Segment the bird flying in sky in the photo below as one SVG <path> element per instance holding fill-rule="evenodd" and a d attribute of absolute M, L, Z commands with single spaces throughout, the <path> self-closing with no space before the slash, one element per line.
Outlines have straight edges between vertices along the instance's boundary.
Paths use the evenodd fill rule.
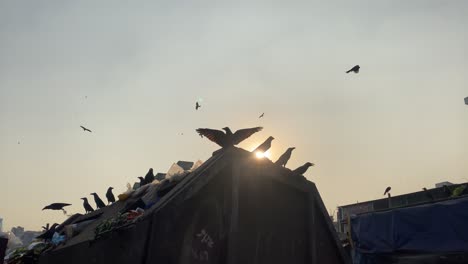
<path fill-rule="evenodd" d="M 271 146 L 272 140 L 274 140 L 274 137 L 270 136 L 261 144 L 255 149 L 252 152 L 254 153 L 259 152 L 263 153 L 269 150 Z"/>
<path fill-rule="evenodd" d="M 264 116 L 264 113 L 263 113 L 258 117 L 261 118 Z"/>
<path fill-rule="evenodd" d="M 91 130 L 83 126 L 80 126 L 83 130 L 84 131 L 93 132 Z"/>
<path fill-rule="evenodd" d="M 197 103 L 196 101 L 196 104 L 195 109 L 198 110 L 201 106 L 198 101 Z"/>
<path fill-rule="evenodd" d="M 465 97 L 464 100 L 465 104 L 468 105 L 468 97 Z"/>
<path fill-rule="evenodd" d="M 51 204 L 46 206 L 41 210 L 62 210 L 64 214 L 66 214 L 66 210 L 65 212 L 64 207 L 69 206 L 72 204 L 62 203 L 53 203 Z"/>
<path fill-rule="evenodd" d="M 384 197 L 389 191 L 390 193 L 391 187 L 390 186 L 386 188 L 384 194 L 383 193 Z"/>
<path fill-rule="evenodd" d="M 355 73 L 359 73 L 360 67 L 359 65 L 355 65 L 355 66 L 351 68 L 351 69 L 346 72 L 347 73 L 353 72 Z"/>
<path fill-rule="evenodd" d="M 226 128 L 222 128 L 225 132 L 218 130 L 203 128 L 195 129 L 200 135 L 202 137 L 206 137 L 210 140 L 214 142 L 223 148 L 233 146 L 238 144 L 249 137 L 253 134 L 262 130 L 262 127 L 257 127 L 238 130 L 233 134 L 229 127 L 224 127 Z"/>
<path fill-rule="evenodd" d="M 299 167 L 294 170 L 293 169 L 293 173 L 297 174 L 302 175 L 307 171 L 309 167 L 314 166 L 314 164 L 309 162 L 308 162 L 303 165 Z"/>
<path fill-rule="evenodd" d="M 295 148 L 296 147 L 290 147 L 283 153 L 275 163 L 281 166 L 285 167 L 291 156 L 292 152 Z"/>

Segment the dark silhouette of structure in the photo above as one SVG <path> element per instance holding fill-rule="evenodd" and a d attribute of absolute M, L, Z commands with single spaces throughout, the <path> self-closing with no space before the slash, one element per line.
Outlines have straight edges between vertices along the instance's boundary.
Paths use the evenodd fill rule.
<path fill-rule="evenodd" d="M 105 204 L 100 198 L 97 193 L 92 193 L 89 195 L 93 195 L 94 199 L 95 202 L 98 209 L 102 208 L 106 206 Z"/>
<path fill-rule="evenodd" d="M 355 66 L 350 69 L 351 70 L 346 71 L 346 73 L 354 72 L 355 73 L 359 73 L 360 67 L 359 65 L 355 65 Z"/>
<path fill-rule="evenodd" d="M 116 201 L 114 196 L 112 192 L 113 188 L 114 187 L 109 187 L 106 193 L 106 197 L 108 202 L 108 204 L 114 203 Z"/>
<path fill-rule="evenodd" d="M 83 206 L 84 208 L 86 213 L 89 213 L 94 211 L 94 210 L 89 203 L 87 199 L 88 198 L 83 197 L 85 198 L 79 198 L 81 199 L 85 202 L 83 202 Z"/>
<path fill-rule="evenodd" d="M 82 131 L 87 131 L 91 133 L 92 131 L 89 129 L 83 126 L 79 126 L 84 130 Z"/>
<path fill-rule="evenodd" d="M 384 194 L 382 195 L 385 195 L 390 192 L 391 188 L 390 186 L 386 188 Z"/>
<path fill-rule="evenodd" d="M 303 165 L 299 167 L 294 170 L 293 169 L 293 173 L 301 175 L 305 173 L 308 169 L 309 167 L 314 166 L 314 165 L 315 164 L 308 162 Z"/>
<path fill-rule="evenodd" d="M 434 198 L 432 194 L 427 190 L 428 189 L 424 187 L 423 190 L 428 198 L 432 201 L 434 200 Z"/>
<path fill-rule="evenodd" d="M 294 147 L 290 147 L 281 155 L 275 163 L 281 166 L 285 167 L 290 158 L 292 154 L 292 151 L 296 148 Z"/>
<path fill-rule="evenodd" d="M 262 127 L 257 127 L 238 130 L 233 134 L 229 127 L 224 127 L 226 128 L 222 128 L 225 132 L 225 133 L 219 130 L 210 129 L 206 128 L 200 128 L 196 130 L 202 138 L 204 136 L 210 140 L 214 142 L 223 148 L 230 147 L 238 144 L 249 137 L 253 134 L 262 130 Z"/>
<path fill-rule="evenodd" d="M 69 206 L 72 204 L 62 203 L 53 203 L 51 204 L 46 206 L 41 210 L 62 210 L 65 215 L 66 213 L 66 212 L 64 208 L 64 207 Z"/>

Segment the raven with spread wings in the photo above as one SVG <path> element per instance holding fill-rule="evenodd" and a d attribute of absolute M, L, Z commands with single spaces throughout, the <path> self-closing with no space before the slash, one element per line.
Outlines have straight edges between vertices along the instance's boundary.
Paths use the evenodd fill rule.
<path fill-rule="evenodd" d="M 238 144 L 249 137 L 253 134 L 262 130 L 262 127 L 257 127 L 238 130 L 233 134 L 229 127 L 224 127 L 226 128 L 222 128 L 225 132 L 218 130 L 203 128 L 196 129 L 196 133 L 197 131 L 201 137 L 205 137 L 214 142 L 223 148 L 233 146 Z"/>

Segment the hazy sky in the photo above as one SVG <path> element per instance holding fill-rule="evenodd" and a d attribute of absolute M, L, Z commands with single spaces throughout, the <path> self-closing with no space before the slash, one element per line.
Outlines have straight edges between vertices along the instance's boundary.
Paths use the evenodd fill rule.
<path fill-rule="evenodd" d="M 330 212 L 339 205 L 379 198 L 387 186 L 392 186 L 392 195 L 416 191 L 442 181 L 460 182 L 468 181 L 468 108 L 462 101 L 468 94 L 468 1 L 406 1 L 344 1 L 326 4 L 321 1 L 228 1 L 212 0 L 190 1 L 52 1 L 0 0 L 0 214 L 7 228 L 18 225 L 37 230 L 46 222 L 63 221 L 66 217 L 59 211 L 41 211 L 42 207 L 53 202 L 68 202 L 73 204 L 69 212 L 83 212 L 81 197 L 95 191 L 103 197 L 108 186 L 115 186 L 115 195 L 124 190 L 126 184 L 145 174 L 149 166 L 164 173 L 177 160 L 206 160 L 218 146 L 196 135 L 194 129 L 201 127 L 221 128 L 228 125 L 233 129 L 262 125 L 265 129 L 239 146 L 250 150 L 270 135 L 275 137 L 271 151 L 274 161 L 289 146 L 297 147 L 287 167 L 294 168 L 308 161 L 316 163 L 305 175 L 316 183 Z M 360 74 L 344 74 L 354 64 L 362 65 Z M 202 100 L 202 108 L 196 112 L 193 108 L 196 100 Z M 94 133 L 83 133 L 79 125 L 89 127 Z M 265 118 L 257 118 L 264 111 Z"/>

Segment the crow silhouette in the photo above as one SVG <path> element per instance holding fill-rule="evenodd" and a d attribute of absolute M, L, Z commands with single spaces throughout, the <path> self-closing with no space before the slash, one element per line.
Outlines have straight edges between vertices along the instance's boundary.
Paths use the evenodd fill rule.
<path fill-rule="evenodd" d="M 49 229 L 40 235 L 36 237 L 38 239 L 42 239 L 48 241 L 46 240 L 51 240 L 56 230 L 56 227 L 60 225 L 56 223 L 54 223 Z"/>
<path fill-rule="evenodd" d="M 264 113 L 263 113 L 258 117 L 261 118 L 264 116 Z"/>
<path fill-rule="evenodd" d="M 281 166 L 285 167 L 291 156 L 292 152 L 295 148 L 296 147 L 290 147 L 283 153 L 275 163 Z"/>
<path fill-rule="evenodd" d="M 102 200 L 100 198 L 97 193 L 93 193 L 89 194 L 94 196 L 94 200 L 98 209 L 102 208 L 106 206 Z"/>
<path fill-rule="evenodd" d="M 391 187 L 390 186 L 386 188 L 384 194 L 383 193 L 384 197 L 389 191 L 390 193 Z"/>
<path fill-rule="evenodd" d="M 89 203 L 87 199 L 88 198 L 79 198 L 83 200 L 84 200 L 83 205 L 84 208 L 86 213 L 93 212 L 94 210 Z"/>
<path fill-rule="evenodd" d="M 139 176 L 138 179 L 140 179 L 140 187 L 147 184 L 147 183 L 143 177 Z"/>
<path fill-rule="evenodd" d="M 83 130 L 84 131 L 93 132 L 91 130 L 83 126 L 80 126 Z"/>
<path fill-rule="evenodd" d="M 106 197 L 108 202 L 108 204 L 110 204 L 115 202 L 115 198 L 112 192 L 113 188 L 114 187 L 109 187 L 106 193 Z"/>
<path fill-rule="evenodd" d="M 346 71 L 346 73 L 354 72 L 355 73 L 359 73 L 360 67 L 359 65 L 355 65 L 355 66 L 350 69 L 351 70 Z"/>
<path fill-rule="evenodd" d="M 148 184 L 154 181 L 155 177 L 153 171 L 153 170 L 151 167 L 145 176 L 144 179 L 144 180 L 146 184 Z"/>
<path fill-rule="evenodd" d="M 254 153 L 259 152 L 263 153 L 267 151 L 271 146 L 272 140 L 274 140 L 274 137 L 270 136 L 261 144 L 255 149 L 252 152 Z"/>
<path fill-rule="evenodd" d="M 195 109 L 198 110 L 201 106 L 197 101 L 196 104 Z"/>
<path fill-rule="evenodd" d="M 293 169 L 293 173 L 297 174 L 302 175 L 307 171 L 309 167 L 314 166 L 314 164 L 309 162 L 308 162 L 303 165 L 299 167 L 294 170 Z"/>
<path fill-rule="evenodd" d="M 468 105 L 468 97 L 465 97 L 464 100 L 465 104 Z"/>
<path fill-rule="evenodd" d="M 262 130 L 262 127 L 257 127 L 238 130 L 233 134 L 229 127 L 224 127 L 226 128 L 222 128 L 225 132 L 218 130 L 203 128 L 196 129 L 196 130 L 202 138 L 203 136 L 207 137 L 210 141 L 214 142 L 223 148 L 233 146 L 238 144 L 249 137 L 253 134 Z"/>
<path fill-rule="evenodd" d="M 46 206 L 41 210 L 62 210 L 65 215 L 67 213 L 64 208 L 64 207 L 69 206 L 72 204 L 62 203 L 53 203 L 51 204 Z"/>

